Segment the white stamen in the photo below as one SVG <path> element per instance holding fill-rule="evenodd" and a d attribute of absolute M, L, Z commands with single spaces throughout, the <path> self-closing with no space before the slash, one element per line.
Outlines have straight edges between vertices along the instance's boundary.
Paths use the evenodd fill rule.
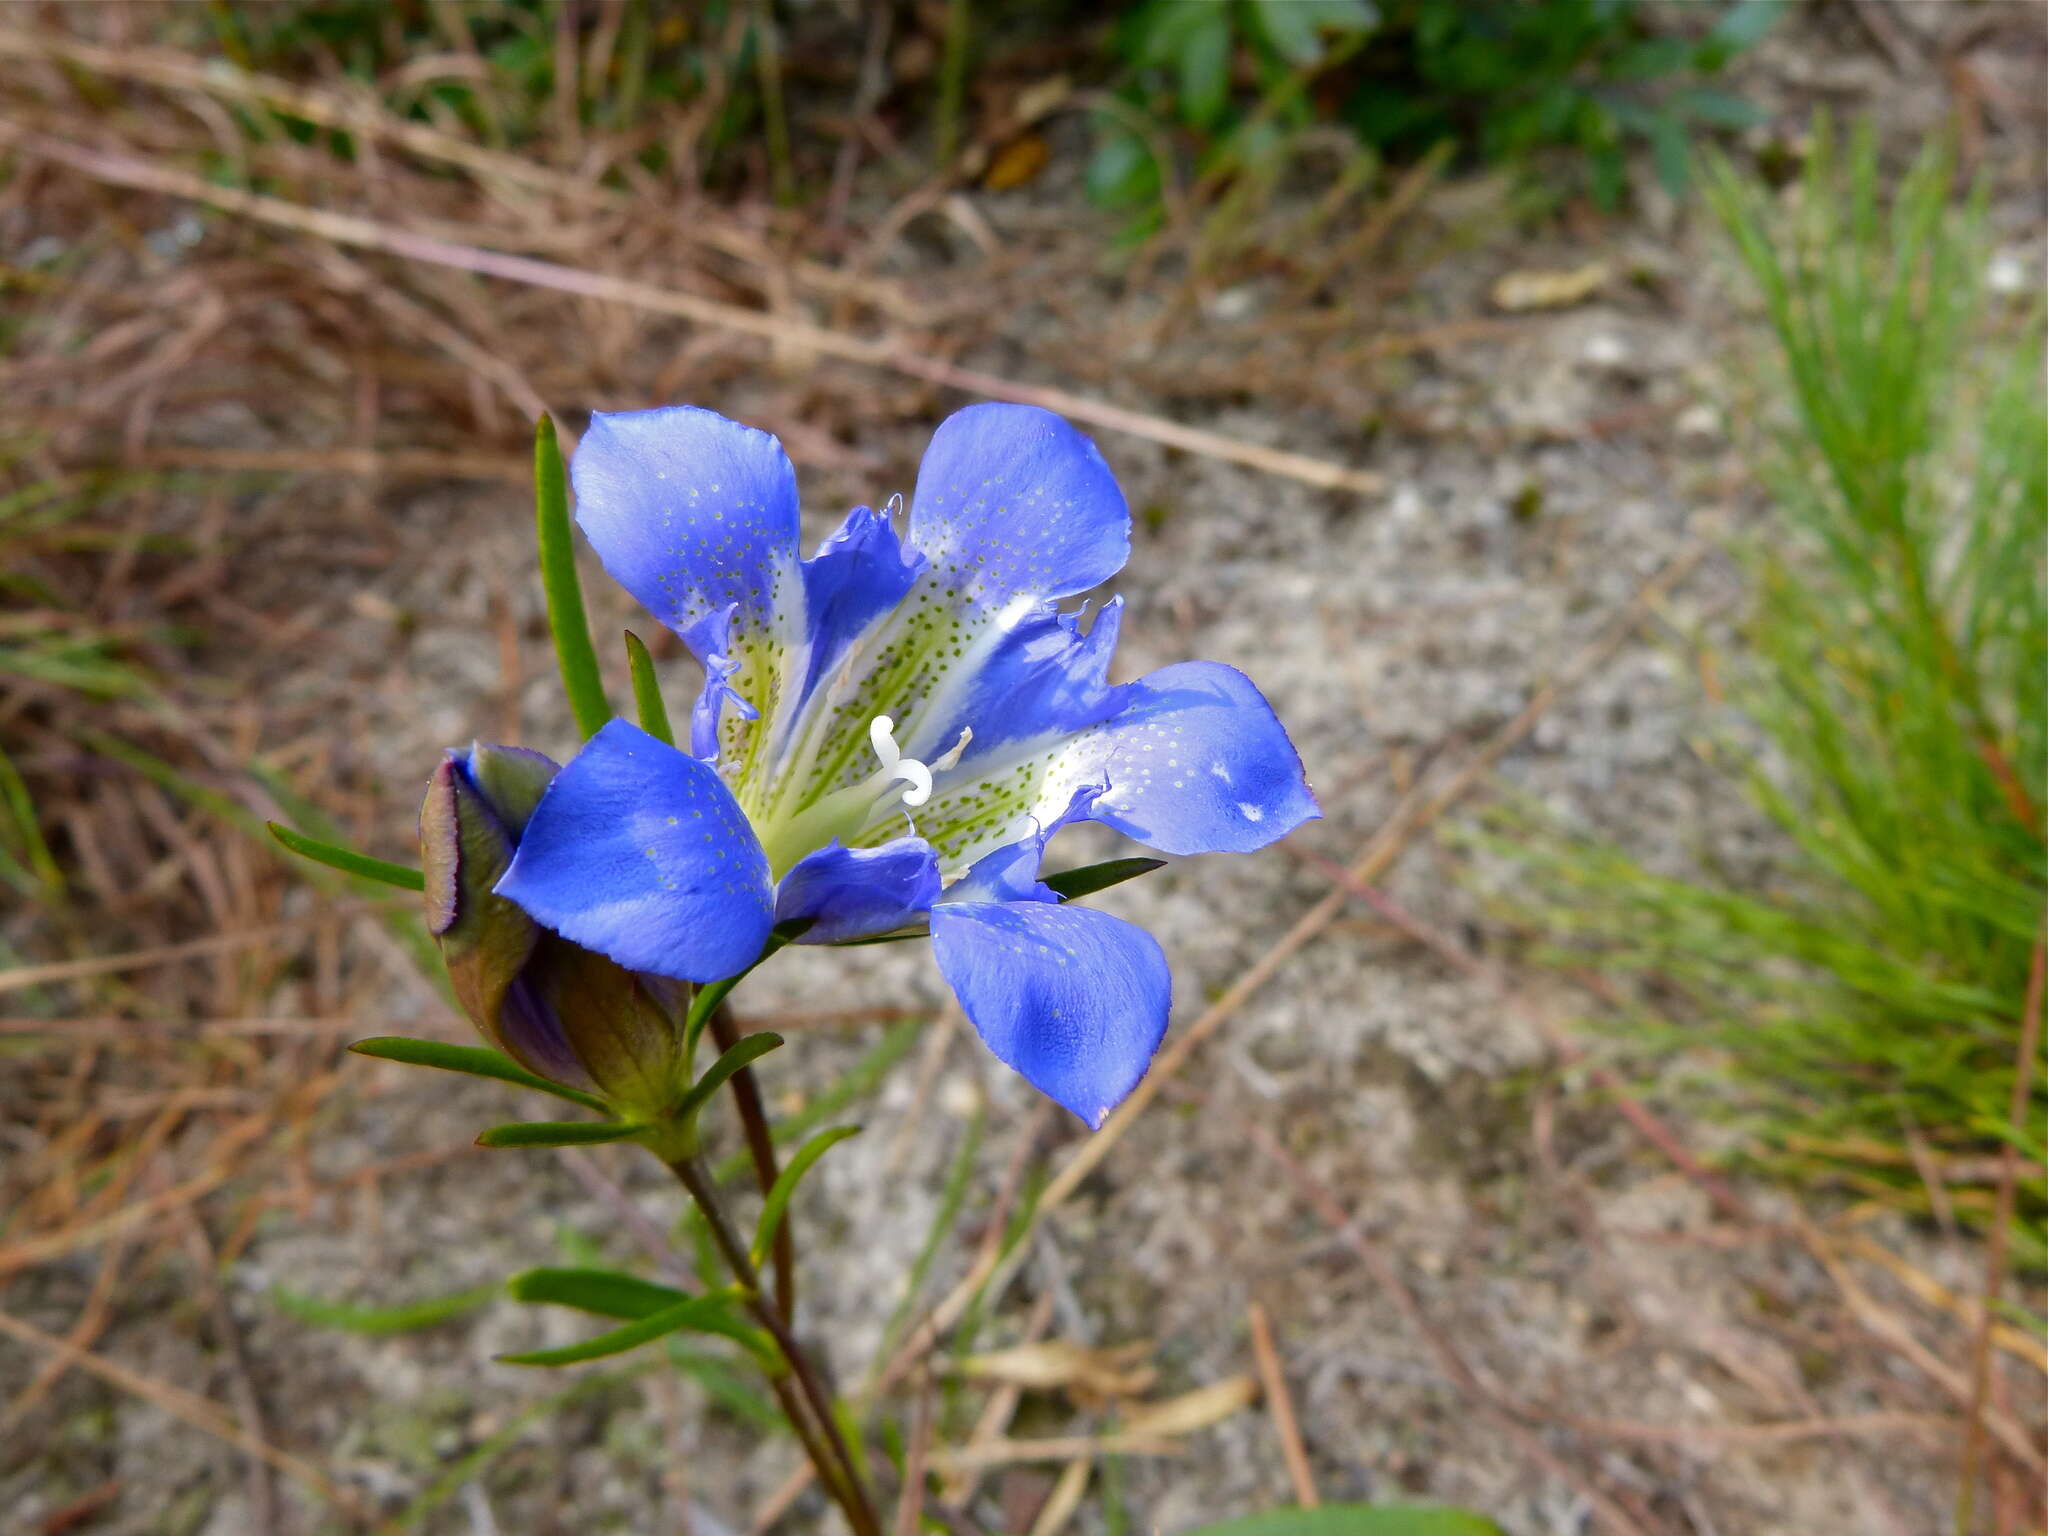
<path fill-rule="evenodd" d="M 879 715 L 872 720 L 869 729 L 870 738 L 873 749 L 880 760 L 884 774 L 893 774 L 901 759 L 901 753 L 893 738 L 893 719 L 887 715 Z"/>
<path fill-rule="evenodd" d="M 931 768 L 915 759 L 903 759 L 894 768 L 892 778 L 903 780 L 913 786 L 904 792 L 900 804 L 910 807 L 921 806 L 928 801 L 933 789 L 933 778 Z"/>
<path fill-rule="evenodd" d="M 931 764 L 934 773 L 946 771 L 958 765 L 973 736 L 972 727 L 963 727 L 959 737 L 954 744 L 946 753 Z"/>
<path fill-rule="evenodd" d="M 907 807 L 922 806 L 929 798 L 933 789 L 933 773 L 931 768 L 918 760 L 903 757 L 893 737 L 893 719 L 883 714 L 870 722 L 869 733 L 872 746 L 881 763 L 881 771 L 886 783 L 901 781 L 909 785 L 900 798 L 900 803 Z"/>

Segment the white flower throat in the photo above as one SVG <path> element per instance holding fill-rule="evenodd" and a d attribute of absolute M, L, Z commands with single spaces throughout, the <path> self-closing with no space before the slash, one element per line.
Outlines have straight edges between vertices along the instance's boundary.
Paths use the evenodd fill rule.
<path fill-rule="evenodd" d="M 777 878 L 800 857 L 833 841 L 853 838 L 891 808 L 901 808 L 914 836 L 915 824 L 908 813 L 928 803 L 934 791 L 935 775 L 957 766 L 973 737 L 972 729 L 964 726 L 950 749 L 929 763 L 903 755 L 894 736 L 895 722 L 890 715 L 877 715 L 869 723 L 868 738 L 880 765 L 875 773 L 853 786 L 829 794 L 794 816 L 759 830 Z"/>

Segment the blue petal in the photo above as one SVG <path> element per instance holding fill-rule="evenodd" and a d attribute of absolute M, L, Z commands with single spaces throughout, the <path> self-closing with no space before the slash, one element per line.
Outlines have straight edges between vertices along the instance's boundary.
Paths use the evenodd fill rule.
<path fill-rule="evenodd" d="M 693 623 L 682 637 L 705 667 L 705 683 L 691 711 L 690 755 L 712 763 L 718 757 L 720 720 L 725 706 L 730 704 L 739 718 L 750 721 L 757 719 L 759 711 L 731 685 L 740 665 L 731 656 L 731 625 L 738 604 L 732 604 Z"/>
<path fill-rule="evenodd" d="M 1078 594 L 1116 574 L 1128 558 L 1130 517 L 1112 472 L 1091 442 L 1058 416 L 1036 407 L 993 403 L 971 406 L 950 416 L 935 433 L 920 467 L 909 526 L 909 543 L 931 562 L 939 600 L 954 609 L 1000 610 L 1020 595 L 1041 599 Z"/>
<path fill-rule="evenodd" d="M 799 698 L 807 698 L 817 683 L 839 664 L 852 642 L 876 620 L 897 607 L 926 565 L 922 556 L 904 550 L 888 517 L 864 506 L 853 510 L 840 529 L 823 541 L 816 556 L 802 563 L 801 571 L 808 627 L 809 659 Z"/>
<path fill-rule="evenodd" d="M 941 756 L 957 740 L 963 727 L 972 728 L 973 736 L 960 761 L 964 768 L 1013 743 L 1074 734 L 1102 721 L 1117 709 L 1120 695 L 1108 685 L 1107 676 L 1120 629 L 1122 598 L 1107 602 L 1085 635 L 1079 629 L 1081 614 L 1061 614 L 1049 604 L 1038 607 L 1005 633 L 943 718 L 924 721 L 904 745 L 906 753 L 924 760 Z"/>
<path fill-rule="evenodd" d="M 734 975 L 756 960 L 772 926 L 769 872 L 760 844 L 728 788 L 711 767 L 620 719 L 602 728 L 552 781 L 526 829 L 511 866 L 495 887 L 541 923 L 631 969 L 699 983 Z"/>
<path fill-rule="evenodd" d="M 1057 831 L 1071 822 L 1088 818 L 1096 800 L 1104 793 L 1104 785 L 1084 784 L 1074 790 L 1065 810 L 1012 843 L 979 857 L 961 878 L 946 889 L 941 899 L 947 902 L 1056 902 L 1061 898 L 1038 878 L 1046 845 Z"/>
<path fill-rule="evenodd" d="M 1093 806 L 1092 818 L 1166 853 L 1248 852 L 1271 843 L 1321 812 L 1306 782 L 1299 757 L 1267 701 L 1244 674 L 1217 662 L 1193 661 L 1161 668 L 1123 690 L 1124 708 L 1101 729 L 1109 747 L 1105 770 L 1110 789 Z"/>
<path fill-rule="evenodd" d="M 834 943 L 888 932 L 905 926 L 928 910 L 940 892 L 937 858 L 928 843 L 917 837 L 903 837 L 873 848 L 848 849 L 836 841 L 801 858 L 782 879 L 777 891 L 775 918 L 777 924 L 805 918 L 815 920 L 798 942 Z"/>
<path fill-rule="evenodd" d="M 1094 1128 L 1135 1087 L 1149 1065 L 1167 1026 L 1171 986 L 1166 960 L 1156 941 L 1142 930 L 1097 909 L 1026 902 L 941 904 L 931 909 L 934 956 L 970 1020 L 995 1055 Z"/>
<path fill-rule="evenodd" d="M 761 629 L 784 602 L 794 602 L 798 499 L 794 470 L 776 438 L 700 408 L 681 406 L 594 416 L 571 464 L 579 523 L 608 571 L 652 613 L 679 634 L 728 604 L 737 604 L 741 631 Z"/>
<path fill-rule="evenodd" d="M 924 563 L 894 607 L 863 633 L 869 643 L 852 656 L 845 687 L 821 668 L 810 711 L 831 700 L 830 727 L 818 731 L 792 724 L 776 741 L 807 743 L 776 769 L 795 768 L 793 798 L 806 803 L 865 778 L 873 769 L 865 732 L 870 721 L 885 714 L 913 735 L 899 739 L 907 755 L 921 760 L 942 755 L 952 741 L 938 742 L 938 732 L 964 716 L 963 694 L 1020 625 L 1042 640 L 1059 639 L 1048 603 L 1093 587 L 1120 569 L 1129 551 L 1129 514 L 1114 478 L 1094 446 L 1058 417 L 1036 408 L 994 404 L 969 407 L 941 423 L 923 460 L 906 541 Z M 1008 728 L 1000 718 L 967 721 L 977 729 Z"/>

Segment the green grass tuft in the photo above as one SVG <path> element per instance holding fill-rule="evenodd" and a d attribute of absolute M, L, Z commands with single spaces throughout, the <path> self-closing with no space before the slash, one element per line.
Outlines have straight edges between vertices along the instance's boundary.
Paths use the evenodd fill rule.
<path fill-rule="evenodd" d="M 1931 147 L 1887 197 L 1870 134 L 1838 153 L 1823 126 L 1806 175 L 1787 210 L 1722 163 L 1708 175 L 1708 192 L 1764 302 L 1781 365 L 1762 413 L 1774 429 L 1763 475 L 1776 511 L 1739 550 L 1754 590 L 1730 701 L 1763 747 L 1747 763 L 1735 736 L 1713 758 L 1781 834 L 1782 854 L 1767 883 L 1658 877 L 1615 848 L 1571 842 L 1510 813 L 1506 846 L 1521 870 L 1516 910 L 1555 943 L 1550 957 L 1656 982 L 1663 1018 L 1625 1018 L 1625 1037 L 1665 1051 L 1712 1047 L 1717 1070 L 1705 1101 L 1736 1117 L 1757 1156 L 1799 1179 L 1823 1181 L 1979 1229 L 1994 1211 L 1995 1153 L 2006 1143 L 2029 967 L 2048 905 L 2048 709 L 2048 422 L 2040 387 L 2041 312 L 1985 295 L 1981 200 L 1952 205 L 1950 159 Z M 2013 1240 L 2024 1262 L 2048 1263 L 2048 1181 L 2022 1178 Z M 2035 1064 L 2029 1122 L 2048 1123 L 2048 1071 Z"/>

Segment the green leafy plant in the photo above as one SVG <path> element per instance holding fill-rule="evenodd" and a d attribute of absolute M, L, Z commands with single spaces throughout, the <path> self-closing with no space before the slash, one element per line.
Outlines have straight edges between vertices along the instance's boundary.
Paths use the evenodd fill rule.
<path fill-rule="evenodd" d="M 1761 116 L 1747 100 L 1711 83 L 1732 59 L 1759 41 L 1785 8 L 1785 0 L 1725 0 L 1698 35 L 1662 30 L 1646 9 L 1627 0 L 1278 0 L 1147 0 L 1113 33 L 1112 49 L 1128 75 L 1124 91 L 1133 111 L 1172 120 L 1202 138 L 1206 170 L 1228 172 L 1273 156 L 1277 139 L 1319 123 L 1342 124 L 1364 145 L 1391 158 L 1411 158 L 1447 142 L 1486 164 L 1521 165 L 1544 149 L 1574 150 L 1581 158 L 1577 179 L 1605 206 L 1617 205 L 1625 191 L 1627 151 L 1647 147 L 1660 180 L 1675 194 L 1687 189 L 1690 141 L 1702 130 L 1747 127 Z M 1102 117 L 1087 184 L 1098 202 L 1114 207 L 1146 206 L 1160 196 L 1160 168 L 1138 119 Z"/>
<path fill-rule="evenodd" d="M 1654 981 L 1663 1021 L 1626 1017 L 1626 1038 L 1665 1050 L 1710 1046 L 1718 1070 L 1706 1102 L 1737 1117 L 1758 1156 L 1805 1179 L 1826 1179 L 1947 1221 L 1988 1226 L 2003 1144 L 2037 1164 L 2019 1184 L 2015 1252 L 2048 1262 L 2048 1185 L 2038 1177 L 2048 1073 L 2021 1059 L 2028 981 L 2048 907 L 2048 713 L 2040 708 L 2048 654 L 2048 424 L 2038 371 L 2043 332 L 2039 303 L 1988 312 L 1980 203 L 1951 208 L 1949 159 L 1930 149 L 1888 197 L 1869 133 L 1839 156 L 1823 128 L 1790 212 L 1721 163 L 1707 187 L 1763 300 L 1782 368 L 1754 412 L 1775 428 L 1763 473 L 1775 510 L 1740 550 L 1755 591 L 1730 700 L 1740 712 L 1712 759 L 1777 832 L 1778 853 L 1765 881 L 1657 876 L 1616 848 L 1567 841 L 1524 818 L 1506 823 L 1521 878 L 1514 910 L 1555 944 L 1553 957 Z M 2016 1072 L 2031 1078 L 2027 1115 L 2009 1123 Z"/>
<path fill-rule="evenodd" d="M 557 0 L 495 0 L 489 4 L 391 5 L 385 0 L 285 0 L 263 6 L 208 5 L 209 42 L 226 60 L 242 68 L 289 77 L 343 73 L 380 92 L 389 108 L 417 121 L 473 137 L 497 149 L 527 146 L 561 132 L 566 108 L 579 126 L 603 133 L 638 130 L 652 111 L 708 103 L 701 144 L 710 155 L 766 134 L 785 133 L 775 96 L 780 90 L 779 64 L 764 43 L 767 8 L 726 0 L 675 8 L 639 0 L 613 7 L 569 7 L 571 48 L 565 46 Z M 310 142 L 324 131 L 281 110 L 276 116 L 297 139 Z M 557 90 L 556 72 L 566 59 L 574 63 L 573 90 Z M 408 68 L 438 56 L 450 60 L 444 69 Z"/>

